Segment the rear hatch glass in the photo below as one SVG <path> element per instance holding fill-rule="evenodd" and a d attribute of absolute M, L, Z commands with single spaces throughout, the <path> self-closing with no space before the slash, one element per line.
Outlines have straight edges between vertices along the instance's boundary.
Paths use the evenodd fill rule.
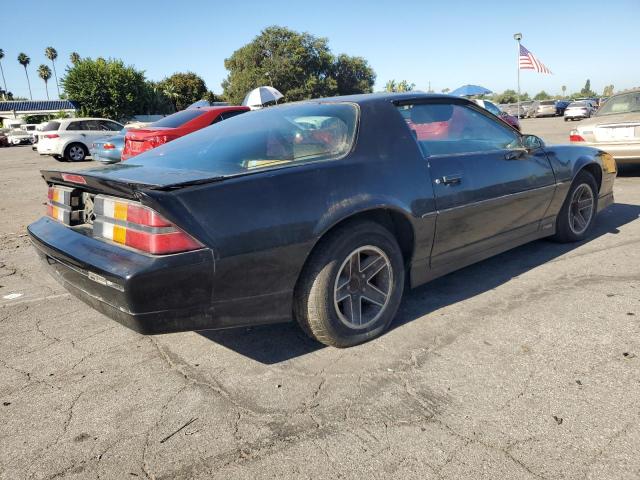
<path fill-rule="evenodd" d="M 126 163 L 149 167 L 179 169 L 206 172 L 215 177 L 241 174 L 259 169 L 278 167 L 315 161 L 340 158 L 350 151 L 354 142 L 358 120 L 358 110 L 356 105 L 348 103 L 303 103 L 268 108 L 239 115 L 163 145 L 131 159 Z"/>
<path fill-rule="evenodd" d="M 150 129 L 159 128 L 175 128 L 179 127 L 203 114 L 205 110 L 192 109 L 190 110 L 185 110 L 175 113 L 153 123 L 149 127 Z"/>

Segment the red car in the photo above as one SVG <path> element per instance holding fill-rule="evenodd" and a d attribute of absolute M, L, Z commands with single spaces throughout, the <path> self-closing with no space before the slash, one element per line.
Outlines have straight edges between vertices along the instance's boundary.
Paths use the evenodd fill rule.
<path fill-rule="evenodd" d="M 191 108 L 177 112 L 153 123 L 144 129 L 133 129 L 128 131 L 125 136 L 125 144 L 121 157 L 123 161 L 148 150 L 155 148 L 163 144 L 231 117 L 247 112 L 251 108 L 244 106 L 220 106 L 218 107 L 209 107 Z"/>

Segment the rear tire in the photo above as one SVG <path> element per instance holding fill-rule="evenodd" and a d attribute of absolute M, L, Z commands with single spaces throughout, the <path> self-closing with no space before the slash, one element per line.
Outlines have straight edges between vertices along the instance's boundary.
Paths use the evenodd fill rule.
<path fill-rule="evenodd" d="M 405 277 L 403 256 L 395 238 L 388 230 L 377 223 L 368 221 L 356 221 L 348 223 L 332 232 L 318 244 L 307 261 L 294 292 L 294 316 L 302 328 L 309 336 L 326 345 L 342 348 L 359 344 L 379 336 L 388 326 L 396 314 L 402 298 Z"/>
<path fill-rule="evenodd" d="M 68 161 L 84 161 L 87 156 L 88 156 L 88 152 L 85 146 L 80 143 L 72 143 L 66 147 L 64 154 L 64 158 Z"/>
<path fill-rule="evenodd" d="M 585 239 L 590 232 L 594 224 L 597 211 L 598 193 L 598 189 L 596 181 L 593 175 L 583 170 L 578 173 L 571 186 L 556 221 L 556 234 L 552 238 L 557 241 L 563 243 L 580 241 Z"/>

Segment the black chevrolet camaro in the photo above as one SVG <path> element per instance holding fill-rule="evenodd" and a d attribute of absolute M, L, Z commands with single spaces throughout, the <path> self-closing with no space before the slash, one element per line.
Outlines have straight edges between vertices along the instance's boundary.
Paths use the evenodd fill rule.
<path fill-rule="evenodd" d="M 49 188 L 47 215 L 27 228 L 40 255 L 66 289 L 108 316 L 144 334 L 223 328 L 297 320 L 304 331 L 321 342 L 342 348 L 377 337 L 387 328 L 399 308 L 405 284 L 414 287 L 452 271 L 533 240 L 549 236 L 561 241 L 579 241 L 588 235 L 597 213 L 612 202 L 616 166 L 612 156 L 593 148 L 573 146 L 546 146 L 535 136 L 523 135 L 470 101 L 449 96 L 408 93 L 338 97 L 283 105 L 241 115 L 174 141 L 117 165 L 74 172 L 42 171 Z"/>

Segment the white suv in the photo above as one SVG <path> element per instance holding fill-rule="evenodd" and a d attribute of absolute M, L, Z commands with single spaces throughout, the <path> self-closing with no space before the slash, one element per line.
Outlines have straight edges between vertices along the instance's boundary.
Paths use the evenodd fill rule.
<path fill-rule="evenodd" d="M 40 155 L 51 155 L 58 160 L 75 161 L 83 161 L 89 154 L 89 149 L 94 139 L 118 133 L 124 127 L 119 123 L 109 119 L 95 118 L 73 118 L 49 121 L 38 134 L 37 150 Z"/>

